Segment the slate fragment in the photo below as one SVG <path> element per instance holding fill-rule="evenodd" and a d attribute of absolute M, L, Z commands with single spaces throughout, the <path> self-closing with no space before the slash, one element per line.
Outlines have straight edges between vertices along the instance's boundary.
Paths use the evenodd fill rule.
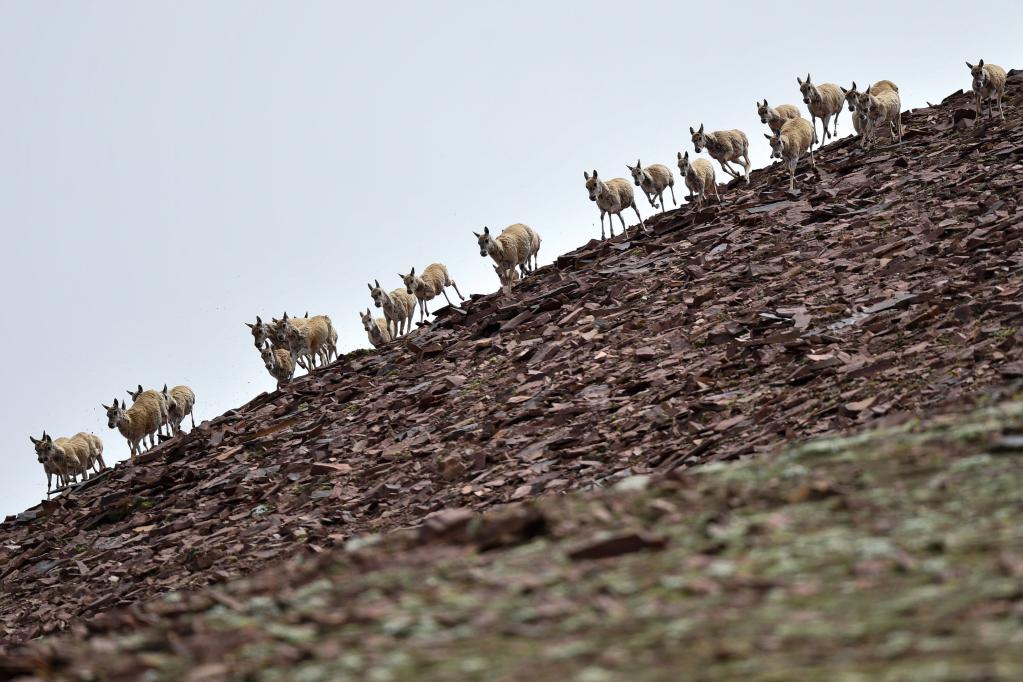
<path fill-rule="evenodd" d="M 667 540 L 662 537 L 645 533 L 634 532 L 623 534 L 613 535 L 609 537 L 599 538 L 579 545 L 568 551 L 568 557 L 574 561 L 610 558 L 641 551 L 654 551 L 663 549 L 667 544 Z"/>

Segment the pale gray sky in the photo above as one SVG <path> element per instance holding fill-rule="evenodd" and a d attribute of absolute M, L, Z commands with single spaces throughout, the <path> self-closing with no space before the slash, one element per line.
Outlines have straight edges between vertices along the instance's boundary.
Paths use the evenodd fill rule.
<path fill-rule="evenodd" d="M 600 233 L 596 210 L 583 189 L 582 170 L 596 168 L 605 176 L 626 175 L 625 162 L 674 163 L 676 150 L 688 149 L 688 125 L 744 129 L 751 139 L 755 165 L 766 163 L 768 152 L 753 100 L 799 103 L 796 75 L 844 84 L 888 78 L 899 84 L 906 109 L 970 84 L 964 60 L 984 58 L 1009 68 L 1023 63 L 1019 2 L 984 2 L 982 11 L 963 3 L 903 2 L 857 17 L 851 4 L 622 2 L 446 2 L 76 1 L 0 1 L 0 283 L 7 294 L 0 329 L 4 353 L 0 514 L 18 512 L 45 496 L 45 478 L 27 436 L 92 431 L 104 438 L 108 464 L 128 455 L 124 439 L 107 428 L 101 406 L 134 385 L 189 384 L 196 390 L 198 418 L 213 417 L 272 387 L 242 322 L 284 311 L 330 314 L 345 350 L 367 344 L 356 313 L 368 305 L 367 280 L 398 286 L 397 271 L 444 261 L 464 293 L 494 291 L 496 275 L 474 247 L 470 231 L 525 221 L 543 234 L 542 263 Z M 838 131 L 852 129 L 845 112 Z"/>

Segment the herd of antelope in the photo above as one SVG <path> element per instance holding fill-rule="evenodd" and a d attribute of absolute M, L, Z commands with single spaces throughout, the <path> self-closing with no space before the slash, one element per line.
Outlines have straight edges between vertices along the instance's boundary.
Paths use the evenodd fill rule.
<path fill-rule="evenodd" d="M 789 190 L 795 189 L 795 173 L 798 162 L 805 155 L 809 155 L 811 167 L 816 168 L 812 146 L 836 135 L 839 115 L 846 105 L 851 113 L 855 132 L 864 148 L 878 143 L 878 135 L 887 129 L 892 143 L 902 141 L 901 102 L 898 85 L 888 80 L 880 80 L 861 92 L 854 81 L 848 89 L 832 83 L 815 84 L 808 73 L 806 79 L 796 78 L 802 100 L 811 115 L 809 120 L 803 118 L 799 107 L 790 103 L 771 107 L 766 99 L 756 104 L 760 121 L 768 126 L 770 132 L 764 134 L 771 146 L 771 158 L 781 159 L 789 171 Z M 641 188 L 652 208 L 667 210 L 663 192 L 668 189 L 675 206 L 673 173 L 667 165 L 655 164 L 644 167 L 638 159 L 635 166 L 626 165 L 632 176 L 632 184 L 625 178 L 601 179 L 595 169 L 592 173 L 584 171 L 585 184 L 590 199 L 600 208 L 601 238 L 605 238 L 603 217 L 608 216 L 611 237 L 614 237 L 613 217 L 618 216 L 627 239 L 628 232 L 622 212 L 629 209 L 635 212 L 641 232 L 646 229 L 634 197 L 633 185 Z M 745 133 L 736 129 L 707 132 L 702 123 L 697 130 L 690 126 L 691 141 L 697 155 L 705 149 L 710 157 L 719 163 L 723 171 L 734 179 L 743 178 L 748 184 L 750 175 L 749 140 Z M 988 117 L 993 118 L 996 104 L 1000 118 L 1005 119 L 1002 105 L 1007 75 L 1003 67 L 981 61 L 976 65 L 966 62 L 971 73 L 976 112 L 979 119 L 986 101 Z M 720 203 L 714 168 L 707 159 L 691 159 L 687 151 L 676 153 L 679 172 L 697 205 L 701 208 L 711 195 Z M 817 135 L 817 119 L 821 122 L 822 136 Z M 741 165 L 741 171 L 733 168 L 731 164 Z"/>
<path fill-rule="evenodd" d="M 864 148 L 877 144 L 879 135 L 887 128 L 891 143 L 902 141 L 901 104 L 898 86 L 889 80 L 881 80 L 860 91 L 854 81 L 849 89 L 830 83 L 815 84 L 808 73 L 806 79 L 796 78 L 801 97 L 811 116 L 808 121 L 795 104 L 769 105 L 766 99 L 756 104 L 761 123 L 768 125 L 771 157 L 781 159 L 789 171 L 789 190 L 795 189 L 795 172 L 799 160 L 806 154 L 815 169 L 813 146 L 836 135 L 839 115 L 846 105 L 851 113 L 853 126 Z M 297 366 L 309 371 L 337 358 L 337 333 L 326 315 L 296 318 L 284 314 L 280 319 L 247 323 L 266 369 L 281 389 L 293 379 Z M 450 306 L 447 288 L 452 288 L 460 300 L 465 300 L 444 264 L 432 263 L 417 274 L 415 268 L 399 276 L 403 285 L 387 293 L 377 280 L 367 285 L 374 305 L 382 310 L 383 318 L 374 318 L 370 308 L 359 316 L 373 348 L 380 347 L 411 331 L 417 307 L 421 323 L 429 313 L 427 303 L 441 295 Z M 105 406 L 109 428 L 116 428 L 127 439 L 132 459 L 149 439 L 150 448 L 164 435 L 171 437 L 181 432 L 182 419 L 192 415 L 196 395 L 186 386 L 144 391 L 141 385 L 129 392 L 133 403 L 116 400 Z M 605 239 L 604 219 L 607 215 L 610 237 L 614 237 L 613 217 L 617 215 L 626 239 L 629 233 L 622 212 L 631 208 L 643 233 L 647 230 L 635 200 L 633 186 L 641 188 L 652 208 L 666 211 L 665 191 L 677 207 L 672 169 L 662 164 L 643 165 L 638 159 L 635 166 L 625 164 L 633 179 L 602 179 L 596 170 L 584 172 L 585 188 L 600 210 L 601 240 Z M 69 438 L 52 439 L 45 431 L 40 439 L 29 437 L 47 476 L 48 495 L 55 476 L 60 490 L 105 468 L 102 443 L 97 436 L 83 432 Z M 486 227 L 474 235 L 482 257 L 491 256 L 503 292 L 509 292 L 514 284 L 536 269 L 541 238 L 533 228 L 517 222 L 495 235 Z M 704 125 L 689 129 L 695 154 L 705 151 L 730 177 L 750 182 L 749 138 L 741 130 L 706 131 Z M 986 102 L 988 118 L 1005 117 L 1002 106 L 1007 74 L 1002 67 L 982 61 L 970 65 L 977 118 L 981 117 Z M 707 159 L 693 158 L 688 151 L 677 153 L 677 167 L 690 193 L 688 198 L 701 208 L 711 197 L 721 203 L 714 167 Z M 817 133 L 817 119 L 821 121 L 821 137 Z"/>
<path fill-rule="evenodd" d="M 115 398 L 110 405 L 103 405 L 111 429 L 116 429 L 127 439 L 131 459 L 140 452 L 148 439 L 148 447 L 155 447 L 160 436 L 172 437 L 181 433 L 181 425 L 187 416 L 195 427 L 193 411 L 195 395 L 191 388 L 183 385 L 170 388 L 165 384 L 162 390 L 144 390 L 142 386 L 126 391 L 132 397 L 132 403 Z M 30 436 L 38 461 L 42 464 L 47 477 L 47 496 L 54 492 L 52 479 L 56 478 L 57 490 L 62 490 L 75 483 L 88 480 L 91 473 L 98 473 L 106 468 L 103 458 L 103 443 L 95 434 L 80 432 L 70 437 L 53 438 L 44 431 L 40 439 Z"/>

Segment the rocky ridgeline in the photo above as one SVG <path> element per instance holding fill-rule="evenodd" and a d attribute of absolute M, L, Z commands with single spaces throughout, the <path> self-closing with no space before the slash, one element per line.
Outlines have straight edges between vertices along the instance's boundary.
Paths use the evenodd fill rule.
<path fill-rule="evenodd" d="M 771 453 L 794 439 L 844 432 L 987 398 L 1023 376 L 1023 184 L 1023 72 L 1010 73 L 1004 124 L 975 121 L 969 96 L 959 92 L 933 107 L 905 113 L 905 142 L 864 152 L 856 141 L 845 139 L 820 150 L 816 175 L 801 166 L 801 192 L 788 193 L 786 173 L 775 167 L 754 172 L 752 183 L 724 189 L 725 204 L 696 210 L 688 206 L 650 219 L 651 236 L 590 243 L 541 269 L 506 296 L 476 296 L 461 309 L 443 308 L 430 326 L 380 352 L 356 352 L 169 441 L 62 496 L 7 519 L 0 529 L 0 637 L 9 644 L 68 628 L 81 637 L 94 629 L 150 617 L 129 608 L 160 594 L 226 581 L 300 552 L 322 553 L 359 535 L 420 525 L 429 514 L 452 508 L 475 510 L 570 490 L 601 488 L 637 474 L 676 473 L 700 464 Z"/>

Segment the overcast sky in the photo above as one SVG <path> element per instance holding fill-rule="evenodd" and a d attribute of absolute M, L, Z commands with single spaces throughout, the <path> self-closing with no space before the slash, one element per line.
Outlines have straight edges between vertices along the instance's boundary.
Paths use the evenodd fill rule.
<path fill-rule="evenodd" d="M 367 280 L 398 287 L 397 272 L 442 260 L 465 293 L 494 291 L 497 277 L 474 246 L 471 231 L 523 221 L 542 233 L 541 264 L 599 234 L 598 215 L 583 186 L 584 168 L 619 177 L 635 159 L 672 165 L 677 151 L 689 148 L 689 125 L 746 130 L 756 166 L 766 163 L 769 151 L 753 101 L 799 102 L 796 75 L 843 84 L 889 78 L 899 84 L 906 109 L 970 85 L 964 60 L 986 59 L 1009 68 L 1023 64 L 1019 2 L 985 2 L 982 9 L 960 3 L 893 3 L 860 17 L 843 6 L 813 3 L 547 2 L 264 2 L 256 1 L 0 1 L 0 281 L 6 294 L 2 319 L 4 398 L 1 435 L 0 514 L 19 512 L 45 496 L 45 477 L 27 437 L 92 431 L 104 439 L 108 464 L 128 455 L 123 437 L 107 429 L 100 403 L 123 398 L 127 387 L 187 383 L 195 389 L 199 419 L 215 416 L 272 387 L 243 322 L 288 312 L 331 315 L 344 351 L 367 344 L 356 313 L 369 304 Z M 840 135 L 852 129 L 848 113 L 842 113 Z"/>

